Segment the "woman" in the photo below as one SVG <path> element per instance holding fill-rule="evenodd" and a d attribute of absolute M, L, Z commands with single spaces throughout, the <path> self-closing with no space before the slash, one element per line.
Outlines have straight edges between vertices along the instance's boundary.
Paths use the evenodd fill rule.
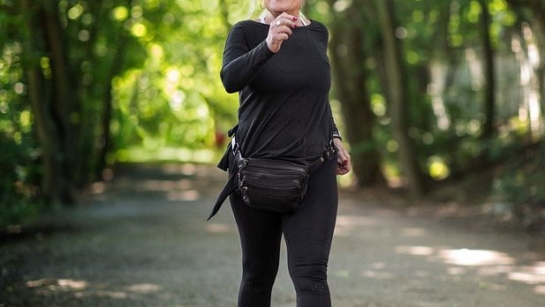
<path fill-rule="evenodd" d="M 236 24 L 231 31 L 226 42 L 221 78 L 225 88 L 229 93 L 240 92 L 239 123 L 235 132 L 236 145 L 244 157 L 291 160 L 301 163 L 312 163 L 333 143 L 337 150 L 337 159 L 328 160 L 311 173 L 305 198 L 298 209 L 292 213 L 279 213 L 253 208 L 245 205 L 239 193 L 231 193 L 230 198 L 232 210 L 239 230 L 243 256 L 243 272 L 238 307 L 265 307 L 271 305 L 271 292 L 278 268 L 282 234 L 286 241 L 289 271 L 295 287 L 298 307 L 331 307 L 331 302 L 327 278 L 327 266 L 337 211 L 337 188 L 335 174 L 344 175 L 350 171 L 350 156 L 343 146 L 341 138 L 333 120 L 328 95 L 331 83 L 329 62 L 327 56 L 328 31 L 323 24 L 306 19 L 301 13 L 303 0 L 264 0 L 264 13 L 260 19 L 243 21 Z M 220 167 L 233 173 L 233 153 L 229 149 Z"/>

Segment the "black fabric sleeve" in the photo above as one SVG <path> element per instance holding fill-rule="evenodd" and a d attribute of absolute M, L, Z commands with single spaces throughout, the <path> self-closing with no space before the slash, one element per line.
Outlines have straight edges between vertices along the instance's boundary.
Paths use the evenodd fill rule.
<path fill-rule="evenodd" d="M 245 30 L 240 23 L 233 27 L 227 39 L 223 55 L 223 64 L 220 76 L 227 93 L 239 92 L 252 81 L 262 67 L 274 54 L 268 47 L 265 40 L 252 49 L 249 44 Z"/>

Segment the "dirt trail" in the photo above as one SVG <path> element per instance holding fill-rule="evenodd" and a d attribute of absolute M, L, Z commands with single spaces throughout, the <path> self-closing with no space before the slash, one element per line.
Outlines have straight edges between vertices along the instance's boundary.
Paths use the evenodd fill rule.
<path fill-rule="evenodd" d="M 235 307 L 240 273 L 240 252 L 237 231 L 227 204 L 210 223 L 205 220 L 223 179 L 221 172 L 210 167 L 185 165 L 166 165 L 162 166 L 145 166 L 124 171 L 107 185 L 95 185 L 93 198 L 80 207 L 58 213 L 40 222 L 41 228 L 24 238 L 4 238 L 0 245 L 0 307 L 74 307 L 78 306 L 93 307 Z M 545 307 L 545 254 L 526 237 L 506 232 L 471 228 L 439 218 L 417 215 L 411 216 L 380 203 L 344 195 L 341 204 L 329 271 L 334 307 Z M 273 307 L 295 307 L 295 296 L 283 261 L 275 288 Z"/>

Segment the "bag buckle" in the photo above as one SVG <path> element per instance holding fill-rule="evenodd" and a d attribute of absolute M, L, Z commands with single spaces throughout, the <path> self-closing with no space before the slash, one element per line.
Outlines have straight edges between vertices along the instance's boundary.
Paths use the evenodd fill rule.
<path fill-rule="evenodd" d="M 337 150 L 332 141 L 324 153 L 323 158 L 328 161 L 332 159 L 335 154 Z"/>
<path fill-rule="evenodd" d="M 238 143 L 236 141 L 234 136 L 233 135 L 231 142 L 231 148 L 234 154 L 235 153 L 238 151 L 239 147 Z"/>

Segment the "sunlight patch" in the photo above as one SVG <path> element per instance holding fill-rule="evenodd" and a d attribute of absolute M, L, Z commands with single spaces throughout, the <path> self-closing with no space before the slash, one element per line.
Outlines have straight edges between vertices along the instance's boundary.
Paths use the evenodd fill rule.
<path fill-rule="evenodd" d="M 402 231 L 403 235 L 407 237 L 423 237 L 427 234 L 427 230 L 423 228 L 419 228 L 413 227 L 415 228 L 407 228 Z"/>
<path fill-rule="evenodd" d="M 100 194 L 104 193 L 106 189 L 106 184 L 105 186 L 104 182 L 97 182 L 91 185 L 91 190 L 93 194 Z"/>
<path fill-rule="evenodd" d="M 364 217 L 359 217 L 343 215 L 341 215 L 337 217 L 337 226 L 367 226 L 376 224 L 369 219 Z"/>
<path fill-rule="evenodd" d="M 450 267 L 447 269 L 447 273 L 450 275 L 463 275 L 467 273 L 467 270 L 465 268 L 457 267 Z"/>
<path fill-rule="evenodd" d="M 186 191 L 173 191 L 168 193 L 168 200 L 171 201 L 195 201 L 199 199 L 200 195 L 198 191 L 194 190 L 190 190 Z"/>
<path fill-rule="evenodd" d="M 396 248 L 396 252 L 400 254 L 406 254 L 420 256 L 429 256 L 434 254 L 435 253 L 435 249 L 430 247 L 422 246 L 400 246 Z"/>
<path fill-rule="evenodd" d="M 355 229 L 362 228 L 375 224 L 372 220 L 367 218 L 363 217 L 344 215 L 339 215 L 337 218 L 337 223 L 334 234 L 336 236 L 348 236 L 353 233 L 354 233 Z"/>
<path fill-rule="evenodd" d="M 394 279 L 395 276 L 391 273 L 385 272 L 372 271 L 368 270 L 362 272 L 362 275 L 366 277 L 366 278 L 381 279 L 381 280 Z"/>
<path fill-rule="evenodd" d="M 545 283 L 545 276 L 541 276 L 539 275 L 526 272 L 514 272 L 509 274 L 509 279 L 522 282 L 529 284 L 536 284 Z"/>
<path fill-rule="evenodd" d="M 545 284 L 545 265 L 542 261 L 532 266 L 528 266 L 520 268 L 517 272 L 513 272 L 508 275 L 509 279 L 526 283 L 528 284 Z M 545 290 L 545 288 L 541 288 L 543 289 L 541 290 Z M 544 287 L 545 285 L 541 285 Z"/>
<path fill-rule="evenodd" d="M 84 281 L 78 281 L 70 279 L 61 279 L 57 280 L 53 279 L 42 279 L 40 280 L 29 281 L 25 284 L 30 288 L 35 288 L 46 287 L 52 290 L 60 290 L 65 289 L 80 290 L 84 289 L 88 287 L 88 282 Z"/>
<path fill-rule="evenodd" d="M 535 289 L 535 291 L 536 293 L 545 295 L 545 285 L 541 285 L 543 286 L 537 286 Z"/>
<path fill-rule="evenodd" d="M 128 287 L 127 289 L 131 290 L 130 291 L 142 293 L 150 293 L 159 291 L 161 288 L 160 286 L 152 284 L 136 284 L 138 285 L 133 285 Z"/>
<path fill-rule="evenodd" d="M 464 266 L 471 266 L 494 265 L 510 265 L 514 264 L 514 259 L 508 256 L 507 254 L 494 251 L 486 250 L 480 250 L 461 249 L 457 250 L 441 250 L 440 255 L 447 263 Z"/>
<path fill-rule="evenodd" d="M 336 227 L 334 233 L 335 236 L 347 236 L 354 232 L 355 229 L 359 228 L 363 228 L 366 226 L 370 226 L 376 224 L 374 221 L 365 217 L 358 217 L 345 215 L 341 215 L 337 217 Z"/>
<path fill-rule="evenodd" d="M 207 224 L 206 227 L 207 232 L 214 233 L 228 233 L 232 231 L 232 227 L 231 226 L 227 224 L 222 224 L 214 223 L 212 224 Z"/>
<path fill-rule="evenodd" d="M 59 286 L 74 289 L 83 289 L 87 287 L 88 285 L 89 284 L 85 281 L 77 281 L 69 279 L 60 279 L 62 280 L 58 280 L 58 282 Z"/>
<path fill-rule="evenodd" d="M 128 298 L 128 294 L 124 292 L 103 291 L 98 291 L 96 294 L 101 297 L 107 297 L 117 299 L 124 299 Z"/>

